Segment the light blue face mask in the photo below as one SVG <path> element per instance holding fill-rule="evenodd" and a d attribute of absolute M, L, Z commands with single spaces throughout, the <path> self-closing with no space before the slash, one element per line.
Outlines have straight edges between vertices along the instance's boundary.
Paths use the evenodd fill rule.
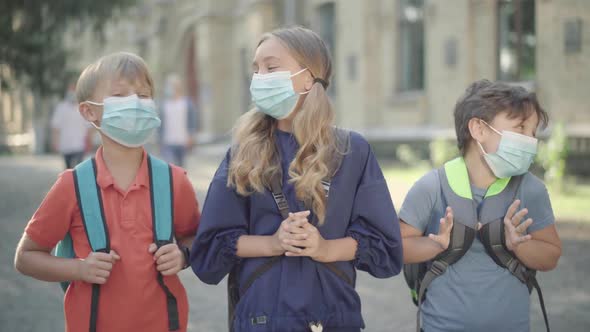
<path fill-rule="evenodd" d="M 477 142 L 489 167 L 497 178 L 506 178 L 521 175 L 528 171 L 535 158 L 537 151 L 538 140 L 535 138 L 509 131 L 504 131 L 500 132 L 488 124 L 484 122 L 488 127 L 501 136 L 501 140 L 496 153 L 486 153 L 481 144 Z"/>
<path fill-rule="evenodd" d="M 125 97 L 113 97 L 105 98 L 103 103 L 98 103 L 90 101 L 85 101 L 91 105 L 103 106 L 103 113 L 100 128 L 93 123 L 91 124 L 102 133 L 114 141 L 126 147 L 140 147 L 147 143 L 153 133 L 161 124 L 153 99 L 141 99 L 135 94 Z"/>
<path fill-rule="evenodd" d="M 252 100 L 259 111 L 268 115 L 276 119 L 284 119 L 288 117 L 294 109 L 300 95 L 306 94 L 309 92 L 300 93 L 296 93 L 293 88 L 292 78 L 308 69 L 305 68 L 300 71 L 292 75 L 289 71 L 283 71 L 266 74 L 254 74 L 251 82 L 250 89 Z"/>

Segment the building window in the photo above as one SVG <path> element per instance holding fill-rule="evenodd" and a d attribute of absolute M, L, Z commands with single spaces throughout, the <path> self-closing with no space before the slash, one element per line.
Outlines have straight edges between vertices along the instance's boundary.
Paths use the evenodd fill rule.
<path fill-rule="evenodd" d="M 504 81 L 531 81 L 535 79 L 535 52 L 536 44 L 535 21 L 535 0 L 498 0 L 498 79 Z"/>
<path fill-rule="evenodd" d="M 326 44 L 329 50 L 332 57 L 332 76 L 334 73 L 335 51 L 335 42 L 336 36 L 335 27 L 336 29 L 335 20 L 335 5 L 332 1 L 328 3 L 325 3 L 319 6 L 317 10 L 319 19 L 319 27 L 318 32 L 320 36 Z M 331 84 L 328 90 L 328 93 L 333 96 L 336 90 L 335 85 L 336 81 L 332 80 Z"/>
<path fill-rule="evenodd" d="M 578 18 L 569 18 L 564 23 L 564 42 L 565 54 L 572 54 L 581 53 L 582 49 L 582 30 L 583 32 L 582 23 L 582 19 Z"/>
<path fill-rule="evenodd" d="M 319 33 L 321 37 L 327 45 L 332 55 L 335 49 L 335 6 L 333 2 L 323 4 L 318 7 L 319 19 Z"/>
<path fill-rule="evenodd" d="M 398 90 L 402 92 L 409 91 L 424 90 L 424 25 L 423 16 L 424 0 L 400 0 L 399 13 L 399 75 Z"/>
<path fill-rule="evenodd" d="M 305 0 L 273 0 L 273 5 L 275 21 L 278 27 L 285 27 L 299 25 L 306 25 L 305 19 Z"/>

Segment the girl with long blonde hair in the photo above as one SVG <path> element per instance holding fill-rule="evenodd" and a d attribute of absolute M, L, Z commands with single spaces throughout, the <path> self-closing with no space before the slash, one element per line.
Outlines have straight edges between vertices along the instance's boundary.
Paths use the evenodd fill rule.
<path fill-rule="evenodd" d="M 254 73 L 250 89 L 255 109 L 241 116 L 234 128 L 232 145 L 213 179 L 203 210 L 199 232 L 193 246 L 191 261 L 192 269 L 203 282 L 217 285 L 229 272 L 230 331 L 358 331 L 364 327 L 359 297 L 354 288 L 357 268 L 381 279 L 399 274 L 402 262 L 401 243 L 396 213 L 383 175 L 368 143 L 358 134 L 334 128 L 334 111 L 326 90 L 329 86 L 332 72 L 331 58 L 325 44 L 317 34 L 305 28 L 289 28 L 268 33 L 258 42 L 253 64 Z"/>

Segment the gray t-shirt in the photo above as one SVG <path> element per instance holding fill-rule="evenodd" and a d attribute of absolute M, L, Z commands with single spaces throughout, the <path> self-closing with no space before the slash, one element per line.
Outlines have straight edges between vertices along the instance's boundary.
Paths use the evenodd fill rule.
<path fill-rule="evenodd" d="M 447 269 L 445 273 L 433 281 L 429 287 L 425 301 L 422 307 L 422 324 L 425 332 L 451 332 L 469 331 L 488 332 L 506 331 L 521 332 L 530 330 L 530 297 L 527 287 L 516 278 L 507 270 L 498 266 L 487 254 L 482 243 L 476 238 L 472 245 L 463 258 Z M 442 201 L 442 196 L 438 173 L 434 170 L 428 173 L 415 183 L 407 195 L 399 214 L 400 219 L 419 230 L 430 233 L 437 233 L 440 218 L 444 215 L 445 208 Z M 523 221 L 529 218 L 533 218 L 533 223 L 528 229 L 528 234 L 540 230 L 554 223 L 554 217 L 547 189 L 540 179 L 529 173 L 524 176 L 518 196 L 521 201 L 519 209 L 526 208 L 530 211 Z M 486 190 L 472 186 L 473 199 L 479 204 L 485 195 Z"/>

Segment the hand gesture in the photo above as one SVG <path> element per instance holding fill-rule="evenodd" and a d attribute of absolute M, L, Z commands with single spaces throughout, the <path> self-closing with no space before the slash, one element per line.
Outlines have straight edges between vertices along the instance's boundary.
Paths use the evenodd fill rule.
<path fill-rule="evenodd" d="M 429 238 L 438 244 L 443 251 L 447 249 L 450 243 L 450 238 L 454 220 L 452 208 L 447 206 L 445 217 L 440 219 L 440 223 L 438 235 L 433 234 L 429 234 Z"/>
<path fill-rule="evenodd" d="M 530 240 L 532 235 L 525 235 L 528 228 L 534 221 L 530 218 L 521 223 L 522 219 L 527 215 L 528 211 L 526 208 L 516 212 L 520 204 L 520 200 L 517 200 L 511 204 L 504 219 L 504 225 L 506 246 L 510 251 L 514 251 L 519 245 Z"/>
<path fill-rule="evenodd" d="M 322 261 L 322 258 L 325 253 L 325 241 L 318 229 L 314 226 L 305 218 L 294 216 L 295 220 L 287 226 L 287 230 L 292 235 L 285 240 L 286 244 L 296 249 L 297 250 L 289 250 L 284 254 L 289 257 L 302 257 L 304 256 L 309 257 L 317 261 Z"/>
<path fill-rule="evenodd" d="M 295 252 L 299 252 L 301 249 L 290 244 L 290 241 L 295 240 L 304 240 L 307 236 L 301 226 L 308 222 L 307 218 L 310 214 L 310 211 L 302 211 L 295 213 L 289 213 L 289 217 L 282 222 L 274 236 L 275 242 L 275 248 L 283 254 L 288 251 Z"/>

